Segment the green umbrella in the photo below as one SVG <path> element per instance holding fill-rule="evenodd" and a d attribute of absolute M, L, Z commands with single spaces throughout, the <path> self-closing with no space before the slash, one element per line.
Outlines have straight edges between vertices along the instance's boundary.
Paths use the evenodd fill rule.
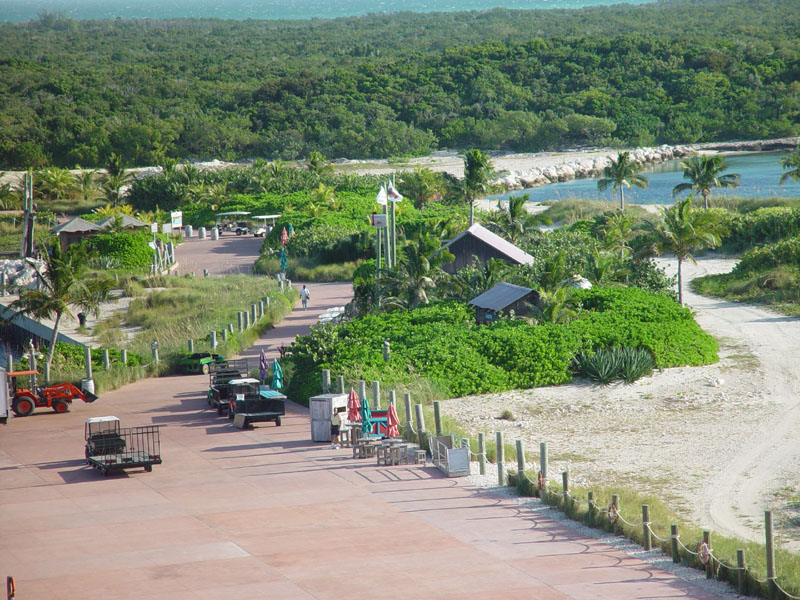
<path fill-rule="evenodd" d="M 279 390 L 284 386 L 283 378 L 283 374 L 282 369 L 277 359 L 275 359 L 273 364 L 273 368 L 271 388 L 274 390 Z"/>
<path fill-rule="evenodd" d="M 290 238 L 294 236 L 294 229 L 292 225 L 290 224 L 288 228 L 288 234 Z"/>
<path fill-rule="evenodd" d="M 360 409 L 362 420 L 362 431 L 366 436 L 372 433 L 373 424 L 371 420 L 371 411 L 367 397 L 361 400 L 361 405 Z"/>
<path fill-rule="evenodd" d="M 280 263 L 281 271 L 286 271 L 288 267 L 288 261 L 286 253 L 284 248 L 282 248 L 280 252 Z"/>

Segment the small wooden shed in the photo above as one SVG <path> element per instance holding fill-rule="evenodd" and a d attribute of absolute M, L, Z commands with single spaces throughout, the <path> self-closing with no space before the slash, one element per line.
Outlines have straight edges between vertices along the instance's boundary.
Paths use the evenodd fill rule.
<path fill-rule="evenodd" d="M 124 229 L 132 229 L 149 228 L 148 224 L 130 215 L 122 214 L 109 216 L 103 219 L 96 224 L 102 229 L 110 229 L 114 224 L 117 217 L 121 217 L 121 227 Z"/>
<path fill-rule="evenodd" d="M 476 324 L 486 324 L 496 321 L 499 312 L 508 313 L 513 310 L 516 315 L 523 316 L 530 314 L 531 310 L 530 305 L 538 306 L 539 295 L 536 291 L 522 286 L 501 282 L 470 301 L 470 305 L 475 306 Z"/>
<path fill-rule="evenodd" d="M 479 224 L 475 223 L 462 233 L 443 246 L 455 256 L 454 261 L 441 267 L 447 272 L 452 274 L 473 262 L 473 255 L 484 265 L 490 258 L 501 259 L 513 264 L 528 265 L 533 264 L 533 257 L 514 245 Z"/>
<path fill-rule="evenodd" d="M 86 238 L 95 235 L 101 231 L 101 228 L 96 224 L 85 220 L 80 217 L 74 217 L 68 221 L 57 226 L 49 231 L 58 236 L 61 249 L 63 252 L 71 245 L 80 242 Z"/>

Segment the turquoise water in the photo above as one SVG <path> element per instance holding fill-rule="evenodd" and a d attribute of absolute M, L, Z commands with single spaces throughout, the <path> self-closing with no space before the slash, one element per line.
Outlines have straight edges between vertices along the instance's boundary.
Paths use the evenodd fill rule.
<path fill-rule="evenodd" d="M 761 152 L 757 153 L 743 153 L 725 156 L 729 167 L 727 173 L 740 174 L 740 187 L 716 189 L 711 193 L 715 196 L 758 197 L 800 197 L 800 182 L 794 182 L 790 179 L 782 185 L 777 184 L 784 171 L 779 161 L 787 152 Z M 643 172 L 649 179 L 648 189 L 630 188 L 624 189 L 625 203 L 642 204 L 673 204 L 672 189 L 678 184 L 688 180 L 683 179 L 680 161 L 675 160 L 649 166 Z M 529 194 L 531 201 L 557 200 L 575 198 L 613 200 L 618 202 L 618 196 L 609 191 L 602 193 L 597 192 L 597 179 L 580 179 L 489 197 L 506 199 L 509 195 Z"/>
<path fill-rule="evenodd" d="M 157 0 L 0 0 L 0 21 L 21 22 L 37 19 L 42 12 L 58 13 L 78 20 L 91 19 L 136 18 L 162 19 L 181 18 L 211 18 L 236 20 L 255 19 L 294 19 L 331 18 L 363 15 L 373 13 L 392 13 L 401 11 L 422 12 L 443 12 L 483 10 L 499 7 L 510 9 L 569 9 L 616 4 L 643 4 L 644 0 L 515 0 L 380 0 L 207 0 L 175 0 L 168 2 Z"/>

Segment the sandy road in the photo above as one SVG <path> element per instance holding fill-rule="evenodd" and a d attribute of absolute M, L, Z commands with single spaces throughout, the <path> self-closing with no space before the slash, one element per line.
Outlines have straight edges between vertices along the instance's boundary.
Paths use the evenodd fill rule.
<path fill-rule="evenodd" d="M 747 348 L 757 360 L 758 366 L 751 371 L 743 370 L 731 376 L 743 379 L 736 383 L 759 387 L 776 408 L 766 414 L 747 442 L 740 446 L 725 466 L 706 481 L 698 500 L 705 521 L 716 531 L 763 542 L 763 511 L 775 504 L 775 494 L 788 485 L 796 488 L 800 483 L 797 475 L 800 456 L 800 380 L 798 376 L 798 357 L 800 353 L 800 319 L 788 317 L 754 306 L 701 296 L 692 292 L 688 284 L 693 278 L 709 274 L 729 272 L 737 260 L 711 257 L 699 259 L 697 265 L 684 265 L 685 284 L 684 295 L 687 304 L 697 311 L 697 320 L 701 327 L 719 339 L 733 339 Z M 675 273 L 675 260 L 661 260 L 670 275 Z M 713 431 L 711 435 L 724 435 L 724 431 Z"/>

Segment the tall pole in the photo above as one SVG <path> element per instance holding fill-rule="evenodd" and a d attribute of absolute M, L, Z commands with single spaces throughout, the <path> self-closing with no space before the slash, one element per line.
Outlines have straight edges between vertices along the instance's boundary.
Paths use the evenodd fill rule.
<path fill-rule="evenodd" d="M 391 260 L 393 267 L 397 265 L 396 250 L 396 235 L 395 206 L 396 202 L 390 199 L 391 203 L 391 229 L 392 245 L 391 250 L 392 258 Z M 394 188 L 394 180 L 392 180 L 392 188 Z"/>
<path fill-rule="evenodd" d="M 389 201 L 387 198 L 387 202 L 384 206 L 384 214 L 386 217 L 387 226 L 384 231 L 385 247 L 385 255 L 386 268 L 393 268 L 392 259 L 392 243 L 389 226 L 389 219 L 390 221 L 389 212 Z"/>

